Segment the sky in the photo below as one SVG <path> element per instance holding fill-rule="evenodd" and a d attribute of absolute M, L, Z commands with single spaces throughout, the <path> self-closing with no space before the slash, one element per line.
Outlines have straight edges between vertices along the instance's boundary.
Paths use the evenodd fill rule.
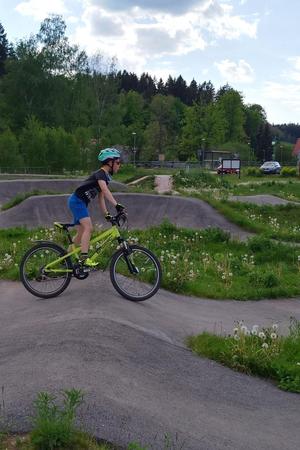
<path fill-rule="evenodd" d="M 51 14 L 61 14 L 67 25 L 66 33 L 71 43 L 76 43 L 90 55 L 99 53 L 108 61 L 112 58 L 117 58 L 117 69 L 133 72 L 139 75 L 143 72 L 147 72 L 158 79 L 162 77 L 165 82 L 169 75 L 177 78 L 180 74 L 189 83 L 193 78 L 199 83 L 210 80 L 216 89 L 227 83 L 242 93 L 246 104 L 258 103 L 266 110 L 268 122 L 276 124 L 285 123 L 300 123 L 300 43 L 299 32 L 300 0 L 294 0 L 122 0 L 0 0 L 0 21 L 10 42 L 15 42 L 38 32 L 41 22 Z"/>

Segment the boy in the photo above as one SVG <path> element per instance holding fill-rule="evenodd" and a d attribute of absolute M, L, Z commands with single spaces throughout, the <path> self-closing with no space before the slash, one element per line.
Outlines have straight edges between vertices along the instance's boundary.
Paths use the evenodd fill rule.
<path fill-rule="evenodd" d="M 88 252 L 90 239 L 93 227 L 89 214 L 88 207 L 90 200 L 98 196 L 99 205 L 106 219 L 110 220 L 111 216 L 106 207 L 105 198 L 116 207 L 117 212 L 123 211 L 124 207 L 116 201 L 108 187 L 112 175 L 119 171 L 121 154 L 117 149 L 111 148 L 107 148 L 99 152 L 98 159 L 102 164 L 100 169 L 90 175 L 75 191 L 70 197 L 68 201 L 68 205 L 74 217 L 74 222 L 76 226 L 77 233 L 73 239 L 73 243 L 81 246 L 80 264 L 92 267 L 98 264 L 88 259 Z"/>

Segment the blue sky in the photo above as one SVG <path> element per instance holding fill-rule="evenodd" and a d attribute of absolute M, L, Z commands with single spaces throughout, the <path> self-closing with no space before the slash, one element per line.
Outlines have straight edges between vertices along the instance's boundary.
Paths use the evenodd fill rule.
<path fill-rule="evenodd" d="M 0 0 L 0 21 L 4 27 L 8 40 L 13 42 L 38 31 L 41 21 L 51 13 L 61 14 L 67 25 L 67 33 L 71 42 L 78 44 L 90 54 L 100 53 L 106 58 L 116 57 L 120 68 L 140 74 L 145 71 L 164 79 L 170 74 L 175 77 L 180 74 L 189 83 L 193 78 L 199 83 L 211 80 L 216 89 L 228 82 L 233 87 L 242 92 L 246 103 L 258 103 L 265 108 L 268 120 L 272 123 L 300 123 L 300 45 L 299 32 L 300 0 L 290 0 L 286 2 L 276 0 L 74 0 Z"/>

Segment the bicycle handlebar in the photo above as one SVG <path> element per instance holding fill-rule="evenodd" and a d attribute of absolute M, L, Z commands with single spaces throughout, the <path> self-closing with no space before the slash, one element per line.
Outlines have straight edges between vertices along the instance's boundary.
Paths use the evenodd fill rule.
<path fill-rule="evenodd" d="M 118 213 L 114 216 L 112 216 L 112 218 L 108 221 L 113 225 L 115 225 L 121 228 L 125 228 L 123 227 L 126 226 L 128 221 L 127 214 L 123 211 Z"/>

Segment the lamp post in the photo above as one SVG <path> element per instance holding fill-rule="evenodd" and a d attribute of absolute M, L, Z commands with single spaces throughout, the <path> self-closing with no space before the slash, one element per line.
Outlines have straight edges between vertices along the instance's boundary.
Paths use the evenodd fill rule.
<path fill-rule="evenodd" d="M 275 158 L 276 144 L 276 140 L 275 138 L 272 142 L 272 159 L 274 162 Z"/>
<path fill-rule="evenodd" d="M 251 147 L 251 141 L 248 141 L 248 166 L 250 166 L 250 161 Z"/>
<path fill-rule="evenodd" d="M 204 165 L 204 159 L 205 145 L 205 141 L 206 139 L 204 137 L 201 139 L 202 143 L 202 169 Z"/>
<path fill-rule="evenodd" d="M 280 145 L 280 163 L 282 166 L 282 155 L 283 147 L 284 146 Z"/>
<path fill-rule="evenodd" d="M 136 132 L 132 132 L 133 140 L 133 161 L 134 167 L 136 167 L 136 163 L 135 159 L 136 161 L 135 155 L 136 157 Z"/>

